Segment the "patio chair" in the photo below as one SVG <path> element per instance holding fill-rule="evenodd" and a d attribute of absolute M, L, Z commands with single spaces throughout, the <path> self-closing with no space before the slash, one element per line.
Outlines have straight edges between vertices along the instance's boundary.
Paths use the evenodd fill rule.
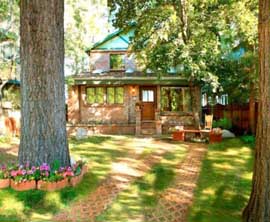
<path fill-rule="evenodd" d="M 208 130 L 211 131 L 212 130 L 213 116 L 214 115 L 205 115 L 205 123 L 204 130 Z"/>

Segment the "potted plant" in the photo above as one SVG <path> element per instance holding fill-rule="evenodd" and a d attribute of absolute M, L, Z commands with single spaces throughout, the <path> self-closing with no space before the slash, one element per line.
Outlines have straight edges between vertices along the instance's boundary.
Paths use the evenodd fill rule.
<path fill-rule="evenodd" d="M 2 165 L 0 168 L 0 189 L 9 187 L 10 185 L 9 171 L 8 170 L 6 165 Z"/>
<path fill-rule="evenodd" d="M 213 128 L 211 132 L 209 134 L 209 142 L 212 143 L 217 142 L 221 142 L 222 140 L 222 130 L 219 128 Z"/>
<path fill-rule="evenodd" d="M 34 167 L 30 168 L 29 164 L 26 164 L 26 166 L 21 165 L 18 167 L 10 171 L 10 178 L 11 176 L 10 186 L 15 190 L 20 191 L 24 191 L 34 189 L 36 189 L 36 185 L 35 174 L 36 168 Z"/>

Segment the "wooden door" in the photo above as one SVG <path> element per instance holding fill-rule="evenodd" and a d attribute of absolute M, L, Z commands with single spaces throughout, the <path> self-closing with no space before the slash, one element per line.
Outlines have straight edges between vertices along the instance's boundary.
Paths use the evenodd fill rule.
<path fill-rule="evenodd" d="M 141 116 L 142 120 L 154 120 L 155 118 L 156 99 L 156 87 L 141 87 L 140 94 L 140 99 L 142 102 L 141 113 L 142 111 Z"/>

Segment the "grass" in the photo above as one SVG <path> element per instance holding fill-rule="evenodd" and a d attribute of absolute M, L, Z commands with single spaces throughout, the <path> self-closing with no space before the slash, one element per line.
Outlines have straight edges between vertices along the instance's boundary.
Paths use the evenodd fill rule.
<path fill-rule="evenodd" d="M 83 198 L 88 194 L 94 191 L 102 179 L 103 179 L 107 176 L 111 169 L 111 164 L 119 158 L 122 158 L 134 152 L 141 154 L 142 157 L 148 155 L 155 148 L 149 141 L 140 139 L 136 142 L 133 137 L 117 136 L 93 136 L 83 140 L 69 139 L 69 145 L 72 158 L 77 159 L 83 159 L 88 163 L 89 171 L 85 176 L 81 184 L 74 188 L 69 187 L 57 192 L 46 192 L 37 190 L 22 192 L 17 192 L 9 188 L 7 189 L 0 190 L 0 221 L 51 221 L 53 215 L 64 208 L 68 209 L 73 201 Z M 11 161 L 16 161 L 17 149 L 14 145 L 18 144 L 19 141 L 14 141 L 7 138 L 0 138 L 0 151 L 1 155 L 0 159 L 0 163 Z"/>
<path fill-rule="evenodd" d="M 183 144 L 182 146 L 178 144 L 174 147 L 173 152 L 168 152 L 163 158 L 160 163 L 154 165 L 150 171 L 143 177 L 133 182 L 127 189 L 120 193 L 116 200 L 113 203 L 104 213 L 98 216 L 96 220 L 99 221 L 122 222 L 127 221 L 131 222 L 132 221 L 136 222 L 143 221 L 146 214 L 152 209 L 156 206 L 159 195 L 167 188 L 171 185 L 174 179 L 175 175 L 175 168 L 178 163 L 182 160 L 185 155 L 186 148 Z"/>
<path fill-rule="evenodd" d="M 202 170 L 200 176 L 197 188 L 195 194 L 195 199 L 189 215 L 189 222 L 241 222 L 241 214 L 243 209 L 247 203 L 249 197 L 251 186 L 253 163 L 253 148 L 239 139 L 230 139 L 218 144 L 209 145 L 208 153 L 206 158 L 203 162 Z"/>

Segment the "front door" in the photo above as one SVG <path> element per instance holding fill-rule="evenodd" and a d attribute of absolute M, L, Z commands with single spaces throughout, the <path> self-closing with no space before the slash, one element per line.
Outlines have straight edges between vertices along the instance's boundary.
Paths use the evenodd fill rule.
<path fill-rule="evenodd" d="M 152 87 L 148 86 L 150 87 L 141 87 L 140 94 L 140 99 L 142 102 L 141 110 L 142 112 L 141 116 L 142 120 L 154 120 L 155 118 L 156 99 L 156 87 Z"/>

